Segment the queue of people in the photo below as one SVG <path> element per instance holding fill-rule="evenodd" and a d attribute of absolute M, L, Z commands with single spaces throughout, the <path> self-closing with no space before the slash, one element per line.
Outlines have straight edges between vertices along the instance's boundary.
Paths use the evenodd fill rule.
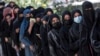
<path fill-rule="evenodd" d="M 100 8 L 99 8 L 95 10 L 92 3 L 88 1 L 85 1 L 82 5 L 82 10 L 76 9 L 72 9 L 74 10 L 68 11 L 67 9 L 62 13 L 61 17 L 55 13 L 53 11 L 51 8 L 46 8 L 40 7 L 36 9 L 34 7 L 30 6 L 29 6 L 25 8 L 19 7 L 15 2 L 11 1 L 7 6 L 5 6 L 5 2 L 0 2 L 0 34 L 2 50 L 0 50 L 1 51 L 3 51 L 3 56 L 99 56 L 100 54 L 100 36 L 99 32 L 100 24 L 99 26 L 100 18 Z"/>

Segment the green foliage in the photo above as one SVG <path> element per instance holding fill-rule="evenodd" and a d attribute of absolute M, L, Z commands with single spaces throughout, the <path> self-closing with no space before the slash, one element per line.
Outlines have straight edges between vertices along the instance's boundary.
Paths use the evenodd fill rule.
<path fill-rule="evenodd" d="M 61 2 L 59 3 L 53 3 L 54 9 L 56 12 L 54 13 L 58 13 L 56 14 L 61 15 L 63 11 L 67 10 L 71 11 L 73 9 L 72 5 L 67 5 L 69 6 L 65 7 L 61 4 L 64 4 Z"/>
<path fill-rule="evenodd" d="M 41 6 L 45 8 L 46 7 L 47 7 L 48 2 L 49 4 L 49 0 L 15 0 L 13 1 L 21 7 L 25 7 L 30 5 L 34 7 L 35 8 L 40 7 Z M 59 15 L 61 15 L 64 10 L 69 10 L 70 12 L 73 8 L 72 5 L 69 5 L 66 7 L 63 6 L 63 2 L 58 2 L 60 3 L 53 3 L 53 7 L 55 8 L 53 8 L 56 14 L 57 13 Z M 7 3 L 11 1 L 9 0 L 5 0 Z"/>
<path fill-rule="evenodd" d="M 47 6 L 47 4 L 48 0 L 13 0 L 13 1 L 21 7 L 25 7 L 30 5 L 35 7 L 36 8 L 42 6 Z M 6 3 L 9 3 L 11 0 L 5 0 Z"/>

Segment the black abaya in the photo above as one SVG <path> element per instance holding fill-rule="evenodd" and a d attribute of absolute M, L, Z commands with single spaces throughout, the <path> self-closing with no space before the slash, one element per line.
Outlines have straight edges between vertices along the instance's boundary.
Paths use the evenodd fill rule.
<path fill-rule="evenodd" d="M 59 35 L 59 31 L 54 29 L 52 29 L 48 34 L 48 40 L 49 44 L 50 56 L 64 56 L 65 52 L 61 46 L 61 40 Z"/>
<path fill-rule="evenodd" d="M 12 26 L 12 21 L 10 25 L 8 25 L 7 21 L 3 21 L 1 27 L 2 25 L 2 39 L 1 37 L 2 42 L 2 46 L 3 52 L 5 56 L 16 56 L 15 53 L 15 51 L 12 47 L 12 42 L 11 38 L 12 28 L 13 24 Z M 5 37 L 7 37 L 8 38 L 8 42 L 5 42 Z"/>
<path fill-rule="evenodd" d="M 48 34 L 47 30 L 47 26 L 41 25 L 40 30 L 40 34 L 42 43 L 42 47 L 43 55 L 46 56 L 50 56 L 48 44 L 48 41 L 47 32 Z"/>

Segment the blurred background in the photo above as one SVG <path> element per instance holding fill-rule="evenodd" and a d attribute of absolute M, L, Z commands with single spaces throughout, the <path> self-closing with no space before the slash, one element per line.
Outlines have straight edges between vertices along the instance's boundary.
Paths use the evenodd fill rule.
<path fill-rule="evenodd" d="M 74 8 L 82 9 L 81 6 L 84 1 L 89 1 L 93 3 L 95 9 L 99 7 L 100 7 L 100 0 L 0 0 L 1 1 L 5 1 L 6 3 L 10 3 L 8 2 L 13 1 L 21 7 L 25 7 L 30 5 L 34 7 L 34 8 L 43 7 L 45 8 L 48 7 L 52 8 L 57 14 L 61 14 L 62 11 L 67 9 L 68 10 L 72 10 Z"/>

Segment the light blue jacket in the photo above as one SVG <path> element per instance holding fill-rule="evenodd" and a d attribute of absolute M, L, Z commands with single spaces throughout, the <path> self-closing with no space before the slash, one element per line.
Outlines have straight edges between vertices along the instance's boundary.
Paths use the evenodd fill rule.
<path fill-rule="evenodd" d="M 26 46 L 30 46 L 32 44 L 28 38 L 29 37 L 25 37 L 24 34 L 26 29 L 27 29 L 29 21 L 28 22 L 26 18 L 25 17 L 21 25 L 20 30 L 19 38 L 21 42 L 25 44 Z M 31 11 L 27 9 L 27 10 L 24 11 L 24 15 L 25 15 Z"/>

